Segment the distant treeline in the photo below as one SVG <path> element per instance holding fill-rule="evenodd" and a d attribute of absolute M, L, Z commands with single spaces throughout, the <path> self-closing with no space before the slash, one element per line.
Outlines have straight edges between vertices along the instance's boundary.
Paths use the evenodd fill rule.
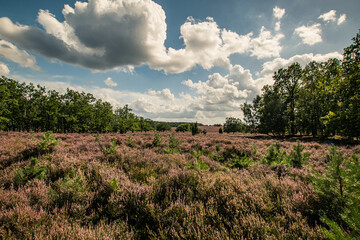
<path fill-rule="evenodd" d="M 351 139 L 360 137 L 360 35 L 358 34 L 353 39 L 353 44 L 344 49 L 343 61 L 334 58 L 322 63 L 312 62 L 302 68 L 299 63 L 295 63 L 286 68 L 282 68 L 275 72 L 273 77 L 274 83 L 272 86 L 268 85 L 264 86 L 262 95 L 255 98 L 252 104 L 244 103 L 241 108 L 244 114 L 244 119 L 250 130 L 268 134 L 269 133 L 280 136 L 284 136 L 285 134 L 294 135 L 299 133 L 312 135 L 318 137 L 325 137 L 333 135 L 340 135 Z"/>
<path fill-rule="evenodd" d="M 3 76 L 0 79 L 0 130 L 11 131 L 31 131 L 76 132 L 117 132 L 124 133 L 128 131 L 147 131 L 155 129 L 159 131 L 171 130 L 171 126 L 165 122 L 157 122 L 135 115 L 127 105 L 114 109 L 110 103 L 97 99 L 90 93 L 79 92 L 69 89 L 63 94 L 53 90 L 47 90 L 41 86 L 35 86 L 31 83 L 29 84 L 21 83 Z"/>

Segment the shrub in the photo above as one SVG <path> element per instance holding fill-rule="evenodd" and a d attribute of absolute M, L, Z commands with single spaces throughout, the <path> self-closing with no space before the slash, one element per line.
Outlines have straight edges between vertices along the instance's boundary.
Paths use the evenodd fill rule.
<path fill-rule="evenodd" d="M 195 160 L 193 164 L 191 163 L 186 163 L 186 164 L 189 169 L 193 169 L 199 171 L 204 170 L 208 170 L 209 168 L 209 166 L 202 160 L 200 160 L 200 157 L 204 155 L 203 150 L 204 149 L 200 149 L 200 146 L 197 142 L 195 145 L 195 150 L 191 154 L 194 158 Z"/>
<path fill-rule="evenodd" d="M 117 140 L 113 139 L 112 140 L 108 147 L 104 147 L 102 150 L 105 155 L 115 155 L 116 153 L 116 141 Z"/>
<path fill-rule="evenodd" d="M 232 154 L 233 157 L 231 161 L 232 162 L 227 165 L 231 168 L 236 168 L 241 169 L 246 168 L 252 163 L 252 159 L 247 156 L 246 152 L 243 153 L 245 154 L 240 155 Z"/>
<path fill-rule="evenodd" d="M 38 144 L 38 148 L 40 151 L 44 151 L 48 153 L 52 151 L 59 143 L 59 141 L 57 141 L 54 134 L 50 131 L 46 132 L 42 135 L 42 142 L 41 140 Z"/>
<path fill-rule="evenodd" d="M 157 147 L 161 146 L 161 145 L 163 141 L 159 132 L 155 132 L 154 134 L 154 138 L 152 142 L 152 146 Z"/>
<path fill-rule="evenodd" d="M 128 136 L 126 140 L 126 145 L 130 147 L 135 147 L 136 145 L 136 143 L 131 136 Z"/>
<path fill-rule="evenodd" d="M 219 130 L 219 134 L 222 134 L 223 132 L 223 130 L 220 126 Z"/>
<path fill-rule="evenodd" d="M 38 165 L 38 159 L 33 157 L 30 160 L 30 166 L 25 166 L 16 171 L 16 174 L 14 179 L 14 183 L 16 187 L 20 186 L 21 185 L 25 185 L 29 180 L 36 179 L 42 180 L 46 178 L 47 176 L 47 167 L 44 165 Z"/>
<path fill-rule="evenodd" d="M 180 143 L 176 138 L 175 140 L 174 134 L 171 134 L 169 137 L 169 142 L 168 146 L 165 150 L 166 153 L 171 154 L 178 152 L 178 148 L 180 144 Z"/>
<path fill-rule="evenodd" d="M 176 127 L 176 132 L 186 132 L 191 131 L 191 125 L 188 123 L 183 123 L 185 124 L 181 124 Z"/>
<path fill-rule="evenodd" d="M 293 146 L 293 150 L 290 154 L 288 158 L 289 162 L 290 163 L 292 167 L 299 168 L 301 168 L 303 163 L 309 160 L 309 154 L 308 152 L 302 153 L 305 147 L 303 145 L 302 146 L 298 140 L 297 143 L 297 144 Z"/>
<path fill-rule="evenodd" d="M 164 131 L 171 131 L 171 127 L 169 123 L 165 122 L 159 122 L 156 126 L 156 130 L 159 131 L 163 132 Z"/>
<path fill-rule="evenodd" d="M 191 125 L 191 131 L 193 136 L 200 133 L 201 131 L 198 127 L 198 123 L 197 122 L 192 124 Z"/>
<path fill-rule="evenodd" d="M 288 165 L 287 159 L 287 155 L 285 151 L 281 150 L 281 146 L 279 142 L 275 142 L 277 143 L 271 145 L 268 149 L 266 153 L 264 159 L 263 157 L 263 162 L 264 162 L 270 165 L 278 165 L 276 164 Z"/>

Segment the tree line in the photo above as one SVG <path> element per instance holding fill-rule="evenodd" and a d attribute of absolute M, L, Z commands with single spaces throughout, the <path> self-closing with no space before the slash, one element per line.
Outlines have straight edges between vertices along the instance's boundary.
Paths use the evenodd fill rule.
<path fill-rule="evenodd" d="M 358 33 L 353 39 L 353 43 L 344 49 L 343 60 L 331 59 L 325 62 L 311 62 L 303 68 L 297 63 L 292 64 L 286 68 L 282 68 L 273 74 L 274 84 L 264 86 L 262 90 L 262 94 L 257 96 L 252 103 L 246 103 L 241 106 L 244 116 L 244 120 L 249 130 L 267 134 L 271 133 L 278 136 L 301 134 L 311 135 L 315 137 L 325 137 L 339 135 L 352 139 L 360 137 L 360 34 Z"/>
<path fill-rule="evenodd" d="M 112 105 L 108 102 L 97 99 L 91 94 L 68 89 L 63 95 L 54 90 L 47 90 L 43 87 L 39 85 L 21 83 L 3 76 L 0 79 L 0 130 L 11 131 L 34 131 L 73 132 L 117 132 L 124 133 L 128 131 L 148 131 L 154 129 L 163 130 L 167 130 L 171 127 L 163 123 L 155 122 L 149 119 L 145 119 L 132 113 L 132 109 L 127 105 L 120 107 L 114 109 Z"/>

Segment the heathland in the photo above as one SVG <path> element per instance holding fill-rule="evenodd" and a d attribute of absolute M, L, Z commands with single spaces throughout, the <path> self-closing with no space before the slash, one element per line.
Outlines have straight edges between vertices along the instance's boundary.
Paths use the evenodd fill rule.
<path fill-rule="evenodd" d="M 0 132 L 0 238 L 5 239 L 326 239 L 359 238 L 359 159 L 360 145 L 344 145 L 338 142 L 273 138 L 258 134 L 228 133 L 219 134 L 218 127 L 203 127 L 208 131 L 193 136 L 190 132 L 139 132 L 122 134 L 116 133 L 93 134 L 89 133 L 73 133 L 69 134 Z"/>

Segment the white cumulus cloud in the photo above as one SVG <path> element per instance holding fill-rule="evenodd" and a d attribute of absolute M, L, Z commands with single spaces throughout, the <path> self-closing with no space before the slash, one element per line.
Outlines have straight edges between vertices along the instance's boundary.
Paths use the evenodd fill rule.
<path fill-rule="evenodd" d="M 116 87 L 117 85 L 117 83 L 113 81 L 111 77 L 108 77 L 105 81 L 104 79 L 104 83 L 108 86 L 112 87 Z"/>
<path fill-rule="evenodd" d="M 10 71 L 7 65 L 1 62 L 0 63 L 0 76 L 7 75 L 11 72 Z"/>
<path fill-rule="evenodd" d="M 320 15 L 318 18 L 319 19 L 321 19 L 326 22 L 331 22 L 329 21 L 335 22 L 337 18 L 336 14 L 336 10 L 332 10 L 328 12 Z"/>
<path fill-rule="evenodd" d="M 42 69 L 36 64 L 36 60 L 34 56 L 29 55 L 26 51 L 18 49 L 15 45 L 9 42 L 4 40 L 0 40 L 0 57 L 6 58 L 6 59 L 19 64 L 20 66 L 30 68 L 37 71 L 39 71 Z"/>
<path fill-rule="evenodd" d="M 267 58 L 276 57 L 280 56 L 280 51 L 281 53 L 282 47 L 280 41 L 284 36 L 283 34 L 279 33 L 278 33 L 273 36 L 271 32 L 270 31 L 265 29 L 265 27 L 261 27 L 260 33 L 258 37 L 251 40 L 251 44 L 252 48 L 250 51 L 251 51 L 251 56 L 255 56 L 259 59 Z"/>
<path fill-rule="evenodd" d="M 76 2 L 73 7 L 66 4 L 62 12 L 64 19 L 61 23 L 55 15 L 46 10 L 39 10 L 37 20 L 42 28 L 14 23 L 7 17 L 0 18 L 0 38 L 10 42 L 23 49 L 44 56 L 49 59 L 56 59 L 70 64 L 77 65 L 97 71 L 114 70 L 130 69 L 135 66 L 146 65 L 153 69 L 162 70 L 168 73 L 179 73 L 190 70 L 197 65 L 207 69 L 217 66 L 229 69 L 232 67 L 229 56 L 233 54 L 250 53 L 258 58 L 278 57 L 281 50 L 279 40 L 284 36 L 279 33 L 273 36 L 270 32 L 262 28 L 257 38 L 252 38 L 253 32 L 243 35 L 219 27 L 213 18 L 209 17 L 202 21 L 198 21 L 190 16 L 180 28 L 180 38 L 184 43 L 184 48 L 176 49 L 170 47 L 166 48 L 164 44 L 167 36 L 166 14 L 160 5 L 151 0 L 89 0 L 85 2 Z M 274 16 L 280 20 L 286 11 L 277 7 L 274 10 Z"/>
<path fill-rule="evenodd" d="M 277 6 L 276 5 L 273 9 L 273 14 L 275 18 L 279 20 L 282 19 L 285 14 L 285 9 L 282 9 Z"/>
<path fill-rule="evenodd" d="M 170 90 L 171 89 L 166 88 L 164 89 L 159 91 L 149 90 L 148 93 L 153 96 L 158 96 L 164 99 L 165 100 L 169 100 L 171 101 L 175 99 L 174 93 L 173 95 Z"/>
<path fill-rule="evenodd" d="M 316 23 L 310 26 L 306 26 L 304 25 L 299 27 L 295 29 L 294 33 L 298 35 L 302 40 L 304 44 L 311 45 L 313 45 L 322 41 L 321 32 L 322 34 L 321 27 L 320 29 L 321 25 L 318 23 Z"/>

